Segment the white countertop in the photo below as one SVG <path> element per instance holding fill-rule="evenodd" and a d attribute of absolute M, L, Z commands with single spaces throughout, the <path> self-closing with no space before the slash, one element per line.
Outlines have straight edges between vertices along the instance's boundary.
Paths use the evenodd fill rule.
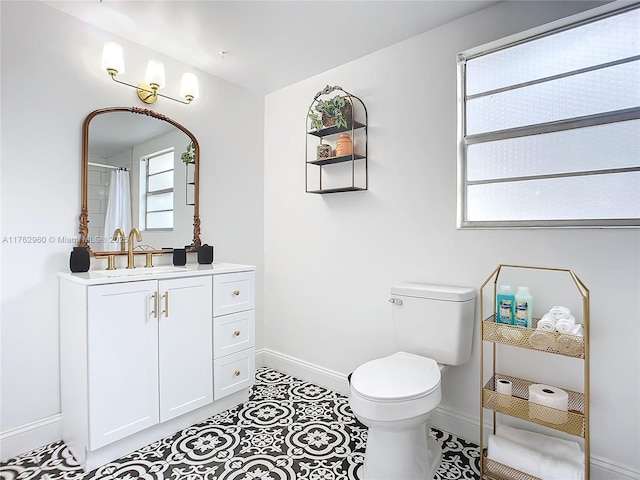
<path fill-rule="evenodd" d="M 162 265 L 148 269 L 144 267 L 136 267 L 135 269 L 99 270 L 91 270 L 79 273 L 63 272 L 58 273 L 59 278 L 70 281 L 86 285 L 95 285 L 130 282 L 148 280 L 172 278 L 179 278 L 196 276 L 221 274 L 255 270 L 255 266 L 249 265 L 226 263 L 214 263 L 212 264 L 195 264 L 178 267 L 170 265 Z"/>

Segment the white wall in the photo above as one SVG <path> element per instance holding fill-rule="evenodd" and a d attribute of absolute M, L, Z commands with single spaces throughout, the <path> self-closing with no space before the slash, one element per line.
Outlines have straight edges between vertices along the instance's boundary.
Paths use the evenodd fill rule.
<path fill-rule="evenodd" d="M 265 327 L 267 348 L 277 356 L 339 374 L 348 374 L 363 362 L 394 351 L 388 289 L 393 282 L 410 281 L 478 287 L 499 263 L 571 268 L 591 290 L 592 343 L 591 348 L 591 445 L 594 462 L 635 479 L 640 475 L 640 420 L 639 416 L 640 342 L 640 230 L 631 229 L 456 230 L 456 53 L 464 50 L 596 6 L 588 2 L 515 2 L 500 4 L 268 95 L 265 104 Z M 369 191 L 315 196 L 304 192 L 305 113 L 315 94 L 326 85 L 339 85 L 364 100 L 369 113 Z M 479 359 L 476 322 L 476 339 L 471 362 L 447 372 L 444 379 L 442 409 L 468 422 L 479 422 Z M 520 361 L 520 366 L 527 372 L 527 363 Z"/>
<path fill-rule="evenodd" d="M 96 109 L 111 106 L 142 106 L 134 90 L 114 83 L 99 67 L 103 41 L 118 39 L 38 2 L 1 2 L 1 128 L 2 246 L 1 433 L 3 458 L 60 438 L 59 423 L 58 320 L 57 271 L 68 271 L 69 254 L 73 245 L 59 242 L 58 237 L 77 237 L 80 208 L 80 177 L 82 124 L 87 114 Z M 216 261 L 256 264 L 260 273 L 263 261 L 262 212 L 263 140 L 263 97 L 203 73 L 196 71 L 200 82 L 201 97 L 188 107 L 163 98 L 150 107 L 181 123 L 195 134 L 201 146 L 201 199 L 202 241 L 215 246 Z M 164 61 L 167 74 L 167 94 L 178 95 L 180 76 L 189 67 L 120 39 L 125 53 L 126 72 L 122 79 L 131 83 L 142 81 L 148 58 L 158 58 Z M 258 347 L 261 343 L 262 275 L 258 275 Z M 17 236 L 39 236 L 45 243 L 27 244 L 14 242 Z"/>

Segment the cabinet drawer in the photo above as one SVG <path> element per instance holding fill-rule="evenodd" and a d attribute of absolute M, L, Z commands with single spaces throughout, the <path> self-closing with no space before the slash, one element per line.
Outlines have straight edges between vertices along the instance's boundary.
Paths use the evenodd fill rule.
<path fill-rule="evenodd" d="M 252 270 L 251 272 L 244 272 L 215 275 L 213 282 L 213 317 L 253 309 L 255 305 L 255 274 Z"/>
<path fill-rule="evenodd" d="M 255 348 L 251 348 L 214 360 L 214 400 L 217 400 L 225 396 L 253 385 L 255 380 Z"/>
<path fill-rule="evenodd" d="M 249 310 L 214 318 L 213 323 L 213 344 L 214 358 L 218 358 L 250 348 L 255 346 L 255 310 Z"/>

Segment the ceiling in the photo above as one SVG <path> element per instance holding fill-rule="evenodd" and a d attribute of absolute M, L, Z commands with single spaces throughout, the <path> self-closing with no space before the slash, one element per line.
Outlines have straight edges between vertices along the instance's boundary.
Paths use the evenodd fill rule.
<path fill-rule="evenodd" d="M 445 0 L 435 1 L 419 0 L 405 1 L 401 0 L 315 1 L 311 0 L 283 1 L 262 0 L 258 1 L 178 1 L 90 0 L 75 1 L 43 0 L 46 4 L 117 36 L 254 91 L 265 94 L 295 83 L 459 18 L 501 2 L 485 0 Z"/>

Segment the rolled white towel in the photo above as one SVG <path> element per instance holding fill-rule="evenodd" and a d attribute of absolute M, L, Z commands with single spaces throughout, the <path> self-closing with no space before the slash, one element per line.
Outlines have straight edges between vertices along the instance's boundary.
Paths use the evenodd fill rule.
<path fill-rule="evenodd" d="M 575 325 L 572 331 L 571 330 L 571 335 L 583 337 L 584 336 L 583 329 L 583 325 L 581 324 L 575 324 Z"/>
<path fill-rule="evenodd" d="M 584 465 L 584 454 L 577 441 L 567 440 L 552 436 L 508 426 L 508 425 L 501 424 L 497 426 L 497 435 L 538 451 L 547 455 L 553 455 L 562 458 L 580 465 Z"/>
<path fill-rule="evenodd" d="M 516 442 L 506 438 L 494 435 L 490 435 L 488 439 L 488 444 L 487 457 L 493 460 L 544 480 L 584 480 L 584 467 L 568 460 L 561 458 L 545 454 Z"/>
<path fill-rule="evenodd" d="M 575 327 L 576 323 L 575 319 L 572 315 L 568 316 L 570 317 L 557 320 L 555 326 L 556 330 L 560 333 L 567 334 L 571 334 Z"/>
<path fill-rule="evenodd" d="M 571 314 L 571 310 L 569 308 L 562 306 L 555 306 L 550 309 L 548 313 L 551 315 L 557 320 L 565 318 L 569 318 Z"/>
<path fill-rule="evenodd" d="M 556 319 L 551 314 L 547 313 L 538 321 L 537 325 L 537 329 L 549 332 L 554 332 L 556 329 Z"/>

